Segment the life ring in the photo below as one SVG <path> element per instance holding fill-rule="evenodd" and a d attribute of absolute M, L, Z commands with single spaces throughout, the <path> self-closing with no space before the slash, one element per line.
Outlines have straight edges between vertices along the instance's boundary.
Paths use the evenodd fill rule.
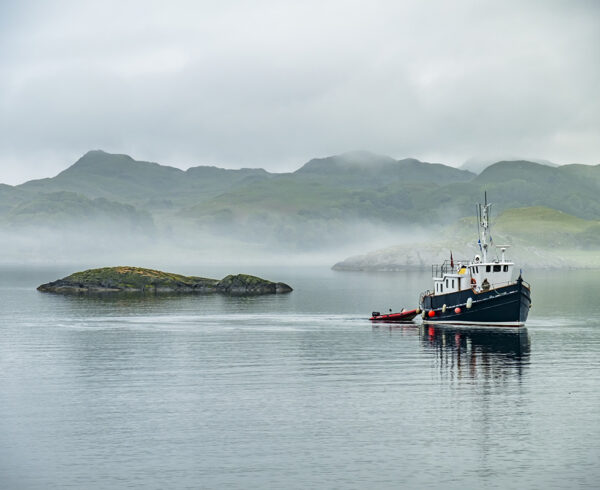
<path fill-rule="evenodd" d="M 477 283 L 475 278 L 473 277 L 471 277 L 471 284 L 472 286 L 476 286 Z"/>

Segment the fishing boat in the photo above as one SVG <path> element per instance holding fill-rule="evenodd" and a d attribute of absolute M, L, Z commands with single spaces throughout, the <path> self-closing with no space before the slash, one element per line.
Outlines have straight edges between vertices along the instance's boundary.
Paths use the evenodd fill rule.
<path fill-rule="evenodd" d="M 441 323 L 471 325 L 514 326 L 519 327 L 525 325 L 531 304 L 531 286 L 523 280 L 521 272 L 515 281 L 515 264 L 506 258 L 507 245 L 499 245 L 495 247 L 497 253 L 493 252 L 493 242 L 490 232 L 490 214 L 491 204 L 487 203 L 487 192 L 483 203 L 477 204 L 477 213 L 479 233 L 478 243 L 480 254 L 476 254 L 472 260 L 454 260 L 452 256 L 442 264 L 432 266 L 433 289 L 421 293 L 419 303 L 423 320 L 428 323 Z M 501 256 L 496 256 L 499 249 Z"/>
<path fill-rule="evenodd" d="M 400 312 L 394 313 L 382 314 L 378 311 L 372 312 L 372 316 L 369 319 L 374 322 L 399 323 L 411 322 L 419 313 L 417 309 L 407 310 L 403 310 Z"/>

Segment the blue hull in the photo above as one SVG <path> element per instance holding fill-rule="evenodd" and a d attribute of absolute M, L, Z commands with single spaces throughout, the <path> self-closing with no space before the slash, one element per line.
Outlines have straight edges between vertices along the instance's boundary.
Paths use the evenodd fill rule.
<path fill-rule="evenodd" d="M 520 277 L 515 283 L 483 292 L 478 293 L 471 289 L 437 295 L 430 294 L 423 296 L 421 303 L 421 309 L 425 311 L 425 320 L 429 323 L 440 323 L 502 325 L 522 325 L 526 322 L 531 303 L 531 293 L 529 287 Z M 471 307 L 467 309 L 467 302 L 470 297 L 472 301 Z M 434 311 L 431 317 L 430 311 Z M 455 312 L 458 307 L 459 313 Z M 442 310 L 445 304 L 445 311 Z"/>

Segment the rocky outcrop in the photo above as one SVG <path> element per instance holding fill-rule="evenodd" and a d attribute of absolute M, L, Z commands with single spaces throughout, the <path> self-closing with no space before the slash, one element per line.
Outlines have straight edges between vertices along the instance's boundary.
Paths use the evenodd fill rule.
<path fill-rule="evenodd" d="M 215 293 L 234 295 L 247 295 L 278 294 L 291 292 L 292 288 L 286 284 L 280 282 L 276 283 L 254 276 L 242 274 L 227 276 L 221 280 L 192 276 L 186 276 L 149 269 L 133 267 L 108 267 L 83 271 L 52 282 L 40 285 L 37 289 L 42 292 L 65 293 L 144 292 L 160 293 L 165 292 L 188 293 L 198 293 L 202 294 Z"/>
<path fill-rule="evenodd" d="M 291 292 L 292 288 L 287 284 L 279 282 L 276 283 L 253 276 L 242 274 L 236 275 L 228 275 L 217 283 L 216 288 L 218 292 L 226 294 L 278 294 Z"/>

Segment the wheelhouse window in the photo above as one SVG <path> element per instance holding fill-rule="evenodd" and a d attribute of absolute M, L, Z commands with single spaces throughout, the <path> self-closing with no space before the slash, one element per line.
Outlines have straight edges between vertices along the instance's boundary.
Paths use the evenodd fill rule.
<path fill-rule="evenodd" d="M 501 265 L 494 265 L 493 268 L 494 272 L 501 272 Z"/>
<path fill-rule="evenodd" d="M 487 265 L 486 268 L 486 272 L 490 272 L 491 270 L 491 266 Z"/>
<path fill-rule="evenodd" d="M 504 272 L 508 272 L 508 265 L 504 265 Z"/>

